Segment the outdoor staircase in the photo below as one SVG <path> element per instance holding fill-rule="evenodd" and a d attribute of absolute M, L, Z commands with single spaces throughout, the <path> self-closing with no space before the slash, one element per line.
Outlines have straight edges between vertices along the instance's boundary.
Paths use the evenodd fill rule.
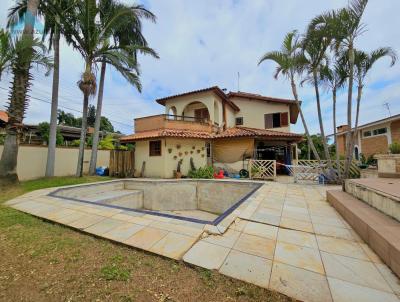
<path fill-rule="evenodd" d="M 342 216 L 347 222 L 357 233 L 395 274 L 400 278 L 400 221 L 399 223 L 400 204 L 398 196 L 394 195 L 397 191 L 389 185 L 393 184 L 389 180 L 385 179 L 381 181 L 370 182 L 360 179 L 346 181 L 346 192 L 339 190 L 331 190 L 327 191 L 327 200 Z M 400 189 L 400 182 L 397 188 Z"/>

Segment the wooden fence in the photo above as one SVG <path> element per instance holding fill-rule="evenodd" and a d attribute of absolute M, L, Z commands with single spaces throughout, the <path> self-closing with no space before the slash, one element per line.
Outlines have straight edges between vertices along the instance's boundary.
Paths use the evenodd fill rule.
<path fill-rule="evenodd" d="M 126 177 L 133 177 L 134 175 L 135 169 L 134 165 L 135 161 L 135 157 L 134 151 L 113 150 L 112 149 L 110 153 L 109 174 L 111 176 Z"/>
<path fill-rule="evenodd" d="M 310 168 L 314 167 L 316 168 L 321 166 L 327 166 L 327 160 L 320 160 L 322 161 L 314 160 L 294 160 L 292 165 L 305 166 L 310 167 Z M 349 177 L 352 178 L 356 178 L 360 177 L 360 170 L 358 166 L 356 161 L 353 161 L 350 166 L 349 169 Z M 339 168 L 342 174 L 344 173 L 345 165 L 346 160 L 340 160 L 339 163 Z M 338 170 L 336 160 L 332 160 L 332 165 L 334 169 Z"/>
<path fill-rule="evenodd" d="M 249 163 L 249 168 L 248 168 L 251 180 L 252 179 L 270 179 L 275 180 L 276 176 L 276 161 L 274 160 L 250 160 Z"/>

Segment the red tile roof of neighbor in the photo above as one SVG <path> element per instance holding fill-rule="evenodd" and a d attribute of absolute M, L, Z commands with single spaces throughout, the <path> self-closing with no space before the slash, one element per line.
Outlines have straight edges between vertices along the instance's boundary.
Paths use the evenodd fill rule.
<path fill-rule="evenodd" d="M 294 140 L 298 141 L 302 139 L 302 135 L 298 134 L 270 130 L 264 129 L 259 129 L 243 127 L 234 127 L 217 134 L 207 132 L 188 130 L 166 129 L 162 129 L 146 131 L 126 136 L 121 138 L 121 142 L 126 142 L 156 138 L 172 137 L 179 138 L 186 138 L 209 139 L 227 138 L 250 137 L 262 137 L 274 139 L 287 139 Z"/>
<path fill-rule="evenodd" d="M 0 120 L 4 121 L 6 124 L 8 121 L 8 116 L 7 112 L 3 111 L 0 111 Z"/>

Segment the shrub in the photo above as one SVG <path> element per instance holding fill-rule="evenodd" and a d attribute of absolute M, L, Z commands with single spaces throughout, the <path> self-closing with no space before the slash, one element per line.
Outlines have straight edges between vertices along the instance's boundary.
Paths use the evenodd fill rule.
<path fill-rule="evenodd" d="M 99 143 L 99 148 L 102 149 L 111 150 L 115 149 L 114 144 L 113 145 L 114 140 L 112 136 L 113 135 L 107 135 L 106 137 L 102 139 Z"/>
<path fill-rule="evenodd" d="M 189 171 L 188 176 L 190 178 L 194 178 L 201 179 L 199 178 L 208 179 L 212 179 L 214 176 L 214 168 L 211 166 L 206 166 L 204 167 L 199 167 L 198 169 L 192 170 Z"/>
<path fill-rule="evenodd" d="M 43 140 L 48 144 L 49 140 L 49 138 L 50 126 L 48 122 L 43 122 L 38 124 L 38 129 Z M 57 128 L 56 137 L 56 145 L 63 145 L 64 141 L 64 137 L 62 135 L 60 131 L 61 130 Z"/>
<path fill-rule="evenodd" d="M 400 143 L 398 142 L 393 142 L 393 143 L 389 145 L 389 150 L 391 154 L 400 154 Z"/>

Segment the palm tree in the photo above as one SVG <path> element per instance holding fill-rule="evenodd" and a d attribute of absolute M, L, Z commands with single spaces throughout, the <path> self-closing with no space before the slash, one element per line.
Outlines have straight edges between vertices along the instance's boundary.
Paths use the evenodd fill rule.
<path fill-rule="evenodd" d="M 339 60 L 335 62 L 333 66 L 329 66 L 328 64 L 324 65 L 320 73 L 321 81 L 328 86 L 332 93 L 333 125 L 334 138 L 334 142 L 336 153 L 336 167 L 339 179 L 341 179 L 341 174 L 340 161 L 338 149 L 337 135 L 336 116 L 337 92 L 339 89 L 343 88 L 346 82 L 348 75 L 345 66 L 345 62 Z"/>
<path fill-rule="evenodd" d="M 65 35 L 67 42 L 73 46 L 81 55 L 85 63 L 85 68 L 78 85 L 83 94 L 83 103 L 81 131 L 79 151 L 76 175 L 82 177 L 84 152 L 86 136 L 88 103 L 89 97 L 95 94 L 97 89 L 96 80 L 96 64 L 104 61 L 118 70 L 126 78 L 132 83 L 138 82 L 137 69 L 137 63 L 135 57 L 131 54 L 140 51 L 146 53 L 152 53 L 153 50 L 135 45 L 110 44 L 110 38 L 115 29 L 121 30 L 125 23 L 125 17 L 133 12 L 125 7 L 120 7 L 114 11 L 113 15 L 110 15 L 104 23 L 98 21 L 101 11 L 95 0 L 85 0 L 77 3 L 73 14 L 64 15 L 65 20 L 62 21 L 65 27 Z"/>
<path fill-rule="evenodd" d="M 332 166 L 324 128 L 321 106 L 319 85 L 321 74 L 321 70 L 327 62 L 327 56 L 326 52 L 331 43 L 330 38 L 325 35 L 325 31 L 322 29 L 317 30 L 310 28 L 302 42 L 302 50 L 307 62 L 304 67 L 307 72 L 307 76 L 304 81 L 310 81 L 314 88 L 316 97 L 317 109 L 320 131 L 323 144 L 324 156 L 327 161 L 329 170 Z"/>
<path fill-rule="evenodd" d="M 397 55 L 395 51 L 389 47 L 383 47 L 375 50 L 370 53 L 362 52 L 364 51 L 355 50 L 355 57 L 354 61 L 355 67 L 355 72 L 357 88 L 357 97 L 356 110 L 355 125 L 353 133 L 350 144 L 350 150 L 353 150 L 355 143 L 357 135 L 359 118 L 360 106 L 365 79 L 368 73 L 376 62 L 381 59 L 387 56 L 391 58 L 390 68 L 394 65 L 397 59 Z M 350 160 L 352 160 L 353 152 L 350 152 Z"/>
<path fill-rule="evenodd" d="M 100 21 L 104 27 L 106 23 L 119 9 L 130 10 L 130 13 L 121 17 L 125 20 L 121 24 L 121 28 L 116 27 L 110 34 L 109 40 L 110 39 L 114 40 L 116 45 L 120 46 L 137 45 L 146 48 L 148 45 L 146 40 L 143 36 L 141 32 L 142 27 L 140 17 L 143 17 L 154 22 L 155 18 L 154 14 L 147 10 L 142 5 L 137 5 L 130 7 L 116 3 L 115 0 L 102 0 L 100 3 Z M 107 63 L 108 63 L 105 58 L 101 63 L 98 97 L 96 109 L 96 118 L 94 128 L 92 148 L 89 170 L 89 175 L 94 175 L 97 161 L 97 155 L 101 117 L 105 76 Z M 130 83 L 135 86 L 141 92 L 141 86 L 138 73 L 136 77 L 130 70 L 126 70 L 123 65 L 116 61 L 114 66 L 125 78 Z M 155 53 L 150 49 L 145 51 L 155 56 Z M 131 54 L 136 61 L 136 52 L 132 52 Z"/>
<path fill-rule="evenodd" d="M 264 54 L 258 63 L 258 65 L 267 60 L 271 60 L 278 64 L 274 77 L 276 80 L 280 74 L 290 81 L 292 93 L 296 103 L 303 125 L 307 139 L 313 153 L 315 159 L 321 161 L 318 153 L 311 138 L 306 121 L 303 114 L 297 91 L 296 81 L 295 80 L 296 76 L 302 73 L 307 62 L 303 54 L 299 51 L 301 47 L 301 43 L 299 41 L 297 31 L 293 31 L 288 33 L 285 37 L 280 51 L 271 51 Z"/>
<path fill-rule="evenodd" d="M 13 79 L 11 83 L 9 104 L 7 110 L 9 116 L 9 120 L 6 129 L 6 135 L 4 147 L 0 162 L 0 183 L 18 182 L 18 176 L 16 171 L 18 151 L 18 138 L 26 109 L 28 105 L 28 97 L 27 93 L 31 85 L 32 75 L 30 72 L 32 65 L 44 66 L 49 74 L 51 66 L 51 58 L 46 56 L 46 48 L 39 40 L 33 38 L 34 17 L 36 14 L 39 1 L 28 1 L 28 7 L 29 16 L 25 17 L 25 25 L 23 33 L 15 42 L 10 45 L 10 51 L 13 53 L 11 61 L 11 70 L 13 75 Z"/>
<path fill-rule="evenodd" d="M 335 50 L 347 54 L 349 71 L 348 85 L 347 112 L 347 125 L 350 130 L 352 127 L 352 101 L 354 78 L 355 46 L 354 47 L 356 39 L 365 31 L 365 27 L 362 23 L 361 20 L 367 4 L 369 0 L 352 0 L 349 6 L 336 11 L 332 11 L 318 16 L 311 21 L 310 25 L 310 29 L 324 28 L 329 36 L 333 37 Z M 350 148 L 351 138 L 351 131 L 348 131 L 346 141 L 346 161 L 345 165 L 344 178 L 348 178 L 350 164 L 351 164 L 351 152 Z"/>
<path fill-rule="evenodd" d="M 51 105 L 50 128 L 48 146 L 47 162 L 45 176 L 49 177 L 54 176 L 55 156 L 56 149 L 57 127 L 58 94 L 59 90 L 59 79 L 60 57 L 60 49 L 59 45 L 62 32 L 63 29 L 61 21 L 61 16 L 66 13 L 74 7 L 76 0 L 44 0 L 40 2 L 37 12 L 45 18 L 43 40 L 49 35 L 49 50 L 54 49 L 54 64 L 52 84 L 52 100 Z M 26 13 L 28 0 L 20 0 L 9 10 L 9 25 L 16 22 Z"/>
<path fill-rule="evenodd" d="M 0 29 L 0 82 L 2 77 L 3 72 L 4 72 L 8 71 L 11 67 L 11 62 L 14 55 L 12 47 L 9 46 L 13 44 L 12 43 L 11 36 L 9 32 L 3 29 Z"/>

